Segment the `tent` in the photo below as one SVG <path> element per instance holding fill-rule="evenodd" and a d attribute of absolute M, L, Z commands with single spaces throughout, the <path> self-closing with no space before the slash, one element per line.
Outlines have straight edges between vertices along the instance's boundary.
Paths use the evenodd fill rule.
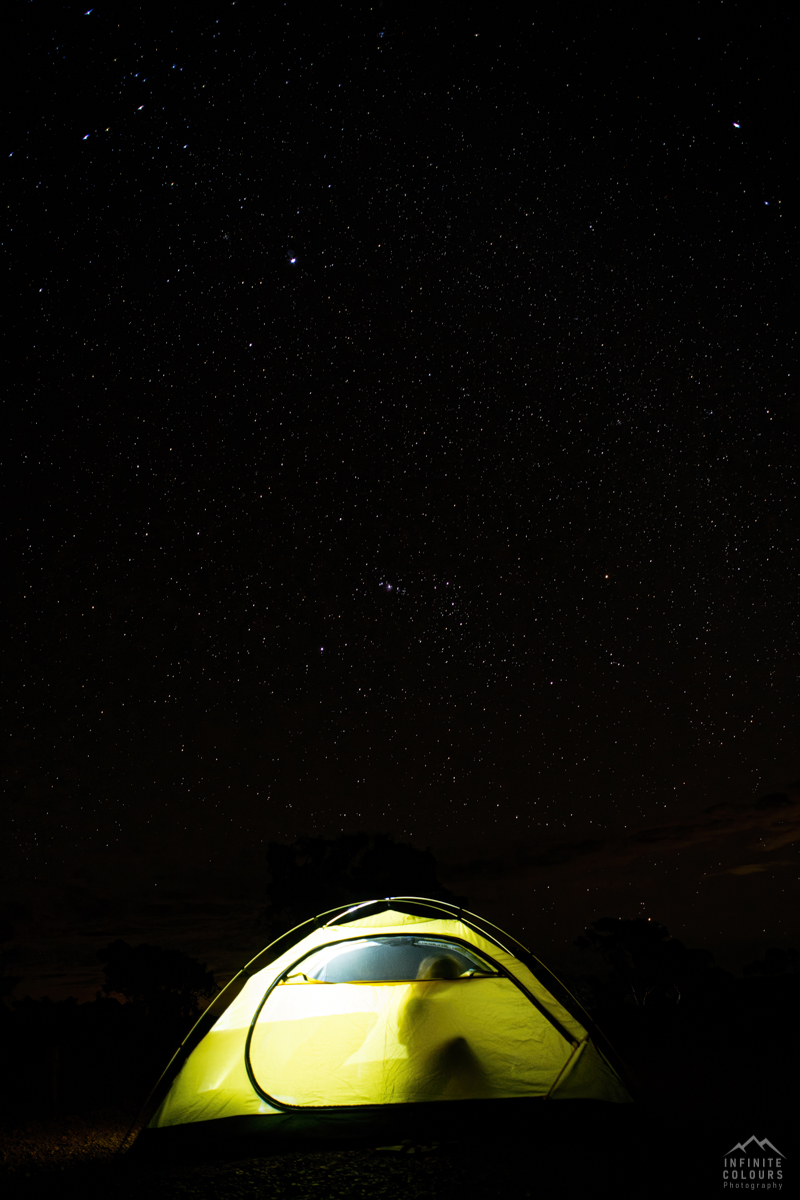
<path fill-rule="evenodd" d="M 336 909 L 298 927 L 253 959 L 215 1000 L 175 1056 L 158 1085 L 142 1140 L 163 1144 L 191 1131 L 207 1139 L 230 1133 L 273 1133 L 365 1130 L 380 1114 L 463 1112 L 465 1102 L 497 1108 L 495 1101 L 581 1099 L 623 1104 L 632 1101 L 610 1049 L 560 984 L 528 951 L 491 924 L 451 904 L 405 896 Z"/>

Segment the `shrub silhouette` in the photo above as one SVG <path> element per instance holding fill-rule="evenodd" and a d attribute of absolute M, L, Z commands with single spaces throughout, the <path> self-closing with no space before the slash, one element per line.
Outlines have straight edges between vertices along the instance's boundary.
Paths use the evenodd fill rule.
<path fill-rule="evenodd" d="M 390 835 L 359 833 L 328 840 L 318 837 L 301 838 L 289 845 L 273 843 L 267 847 L 267 884 L 270 901 L 266 915 L 272 934 L 279 934 L 310 917 L 340 905 L 393 895 L 405 895 L 447 900 L 452 903 L 463 903 L 463 898 L 455 895 L 439 882 L 436 860 L 430 851 L 421 851 L 409 844 L 396 842 Z"/>
<path fill-rule="evenodd" d="M 14 975 L 7 969 L 11 963 L 11 954 L 7 951 L 0 951 L 0 1005 L 9 1007 L 13 993 L 18 985 L 21 981 L 23 977 Z"/>
<path fill-rule="evenodd" d="M 606 917 L 592 923 L 574 943 L 577 948 L 597 952 L 610 970 L 609 982 L 622 1000 L 641 1006 L 655 1001 L 679 1003 L 685 990 L 704 980 L 714 956 L 708 951 L 687 949 L 679 940 L 671 937 L 667 928 L 647 918 L 628 920 Z"/>
<path fill-rule="evenodd" d="M 180 951 L 144 944 L 133 947 L 119 939 L 97 953 L 104 968 L 105 980 L 100 990 L 103 996 L 121 996 L 150 1020 L 163 1024 L 189 1024 L 199 1016 L 202 999 L 209 999 L 218 992 L 212 972 L 202 964 Z"/>
<path fill-rule="evenodd" d="M 743 967 L 743 975 L 748 976 L 760 975 L 773 978 L 779 976 L 789 974 L 800 974 L 800 954 L 795 948 L 791 947 L 787 950 L 772 948 L 767 949 L 763 960 L 751 962 Z"/>

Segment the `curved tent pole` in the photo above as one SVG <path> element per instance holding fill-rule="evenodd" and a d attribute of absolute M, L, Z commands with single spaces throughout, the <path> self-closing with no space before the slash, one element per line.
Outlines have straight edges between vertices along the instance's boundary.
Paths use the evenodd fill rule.
<path fill-rule="evenodd" d="M 217 1003 L 228 990 L 243 976 L 248 977 L 254 964 L 273 947 L 306 925 L 318 922 L 320 918 L 329 914 L 339 912 L 349 906 L 337 906 L 301 923 L 272 941 L 232 977 L 201 1014 L 183 1039 L 147 1096 L 115 1152 L 115 1156 L 121 1153 L 133 1130 L 147 1108 L 162 1082 L 169 1073 L 182 1051 L 206 1016 L 210 1008 Z"/>
<path fill-rule="evenodd" d="M 432 900 L 429 898 L 413 896 L 391 896 L 379 900 L 375 900 L 348 907 L 347 912 L 355 911 L 362 908 L 385 902 L 390 903 L 396 901 L 414 902 L 438 911 L 449 910 L 447 916 L 453 912 L 457 913 L 460 919 L 462 914 L 473 917 L 484 925 L 489 925 L 509 939 L 527 951 L 525 946 L 499 927 L 481 917 L 458 905 L 445 901 Z M 339 916 L 345 916 L 346 912 L 340 911 L 346 907 L 341 905 Z M 340 918 L 335 917 L 328 924 L 332 924 Z"/>
<path fill-rule="evenodd" d="M 337 912 L 338 915 L 333 917 L 330 921 L 326 922 L 325 928 L 333 925 L 340 917 L 347 916 L 360 910 L 378 904 L 385 904 L 394 898 L 387 897 L 385 898 L 361 902 L 354 905 L 342 906 L 337 910 L 328 910 L 319 916 L 325 916 L 329 912 Z"/>

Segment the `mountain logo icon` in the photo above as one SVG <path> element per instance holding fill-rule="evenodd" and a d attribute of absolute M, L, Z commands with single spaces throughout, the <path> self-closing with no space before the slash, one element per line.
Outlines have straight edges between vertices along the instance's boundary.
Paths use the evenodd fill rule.
<path fill-rule="evenodd" d="M 738 1143 L 730 1150 L 725 1155 L 726 1158 L 734 1155 L 738 1152 L 747 1156 L 754 1156 L 759 1150 L 762 1154 L 771 1152 L 776 1156 L 782 1158 L 786 1157 L 766 1138 L 759 1140 L 755 1136 L 751 1136 L 744 1144 Z"/>

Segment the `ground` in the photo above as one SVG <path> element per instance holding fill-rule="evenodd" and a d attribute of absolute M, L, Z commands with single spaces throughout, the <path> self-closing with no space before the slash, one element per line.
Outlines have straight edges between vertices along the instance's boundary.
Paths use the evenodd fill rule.
<path fill-rule="evenodd" d="M 617 1197 L 673 1196 L 682 1190 L 705 1195 L 722 1185 L 722 1155 L 732 1144 L 753 1134 L 786 1140 L 788 1131 L 775 1121 L 754 1120 L 750 1114 L 700 1112 L 702 1104 L 655 1108 L 636 1105 L 603 1105 L 563 1102 L 546 1110 L 557 1116 L 557 1126 L 547 1122 L 545 1110 L 525 1111 L 512 1130 L 504 1122 L 454 1138 L 406 1141 L 387 1146 L 376 1145 L 329 1149 L 242 1149 L 216 1157 L 198 1153 L 156 1162 L 144 1155 L 117 1153 L 131 1122 L 128 1112 L 111 1107 L 41 1115 L 7 1123 L 0 1133 L 1 1188 L 9 1200 L 35 1200 L 70 1194 L 114 1196 L 114 1200 L 235 1200 L 252 1197 L 326 1200 L 366 1197 L 377 1200 L 432 1200 L 464 1194 L 509 1195 L 521 1200 L 545 1193 L 550 1197 L 573 1197 L 613 1188 Z"/>
<path fill-rule="evenodd" d="M 334 1198 L 347 1197 L 403 1198 L 407 1200 L 426 1200 L 476 1186 L 476 1163 L 460 1143 L 399 1143 L 392 1147 L 286 1153 L 229 1159 L 150 1164 L 138 1163 L 115 1154 L 128 1128 L 121 1110 L 105 1109 L 86 1113 L 33 1118 L 17 1125 L 7 1125 L 0 1135 L 0 1155 L 6 1179 L 4 1190 L 7 1196 L 23 1198 L 79 1192 L 112 1192 L 116 1200 L 143 1196 L 150 1200 L 185 1197 L 194 1200 L 233 1200 L 240 1197 Z M 533 1194 L 527 1189 L 517 1192 L 520 1197 Z"/>

